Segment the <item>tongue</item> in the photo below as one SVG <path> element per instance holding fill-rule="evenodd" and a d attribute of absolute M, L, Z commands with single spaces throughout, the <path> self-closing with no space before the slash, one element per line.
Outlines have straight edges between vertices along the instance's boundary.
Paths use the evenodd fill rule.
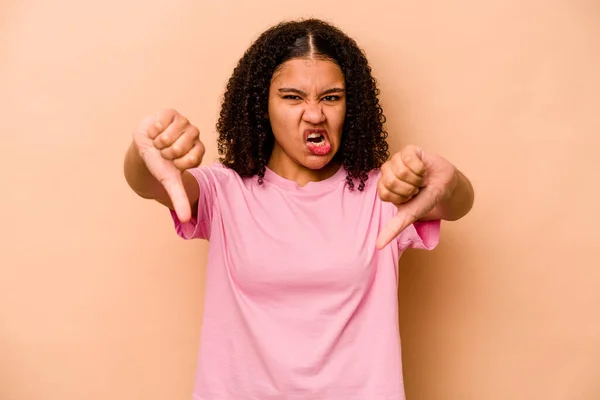
<path fill-rule="evenodd" d="M 331 146 L 329 142 L 323 138 L 323 140 L 319 143 L 318 144 L 310 141 L 307 142 L 307 146 L 310 152 L 316 155 L 322 156 L 327 154 L 331 151 Z"/>

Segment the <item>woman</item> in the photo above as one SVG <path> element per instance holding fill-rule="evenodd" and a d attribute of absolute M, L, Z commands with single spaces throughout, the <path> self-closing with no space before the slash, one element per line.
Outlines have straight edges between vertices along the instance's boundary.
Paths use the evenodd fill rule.
<path fill-rule="evenodd" d="M 270 399 L 313 400 L 404 400 L 397 309 L 397 267 L 399 257 L 406 248 L 434 249 L 439 239 L 440 220 L 455 220 L 465 215 L 473 204 L 473 191 L 467 178 L 443 158 L 409 145 L 389 158 L 382 108 L 378 101 L 378 90 L 367 61 L 355 42 L 338 29 L 320 20 L 281 23 L 264 32 L 244 54 L 228 82 L 217 127 L 220 163 L 199 167 L 204 151 L 197 128 L 173 109 L 147 116 L 133 134 L 133 142 L 125 159 L 125 176 L 132 189 L 143 198 L 153 199 L 169 207 L 178 234 L 187 239 L 198 238 L 210 240 L 206 281 L 205 306 L 194 398 L 198 400 L 266 400 Z"/>

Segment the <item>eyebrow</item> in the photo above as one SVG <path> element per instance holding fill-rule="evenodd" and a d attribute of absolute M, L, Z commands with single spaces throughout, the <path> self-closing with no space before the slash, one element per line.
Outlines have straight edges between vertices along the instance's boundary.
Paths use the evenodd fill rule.
<path fill-rule="evenodd" d="M 286 88 L 284 87 L 277 90 L 281 93 L 293 93 L 298 94 L 303 96 L 307 96 L 307 95 L 304 91 L 294 88 Z M 335 87 L 326 90 L 318 95 L 321 96 L 334 93 L 344 93 L 345 89 L 337 87 Z"/>

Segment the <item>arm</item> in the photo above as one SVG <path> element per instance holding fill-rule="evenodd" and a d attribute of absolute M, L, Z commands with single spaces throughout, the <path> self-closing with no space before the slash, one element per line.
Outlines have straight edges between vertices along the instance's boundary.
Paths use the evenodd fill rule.
<path fill-rule="evenodd" d="M 173 110 L 166 110 L 145 118 L 133 134 L 133 141 L 126 154 L 124 162 L 124 174 L 127 182 L 134 192 L 143 198 L 153 199 L 175 211 L 181 222 L 189 222 L 197 211 L 197 205 L 199 197 L 199 187 L 196 179 L 187 170 L 200 165 L 204 152 L 204 147 L 199 138 L 199 130 L 189 123 L 187 119 Z"/>
<path fill-rule="evenodd" d="M 418 146 L 406 146 L 381 167 L 382 171 L 378 184 L 379 195 L 381 199 L 395 204 L 399 210 L 378 235 L 376 247 L 380 249 L 389 243 L 410 225 L 417 221 L 438 220 L 456 220 L 461 218 L 469 212 L 472 207 L 474 199 L 474 193 L 470 181 L 453 165 L 443 158 L 435 154 L 423 152 Z"/>

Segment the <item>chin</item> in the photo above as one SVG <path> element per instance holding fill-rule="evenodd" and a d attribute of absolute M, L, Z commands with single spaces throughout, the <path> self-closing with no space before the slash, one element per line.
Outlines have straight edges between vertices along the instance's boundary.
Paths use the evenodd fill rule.
<path fill-rule="evenodd" d="M 311 155 L 306 157 L 302 165 L 307 168 L 313 170 L 320 170 L 324 168 L 330 164 L 334 159 L 334 155 L 318 156 Z"/>

